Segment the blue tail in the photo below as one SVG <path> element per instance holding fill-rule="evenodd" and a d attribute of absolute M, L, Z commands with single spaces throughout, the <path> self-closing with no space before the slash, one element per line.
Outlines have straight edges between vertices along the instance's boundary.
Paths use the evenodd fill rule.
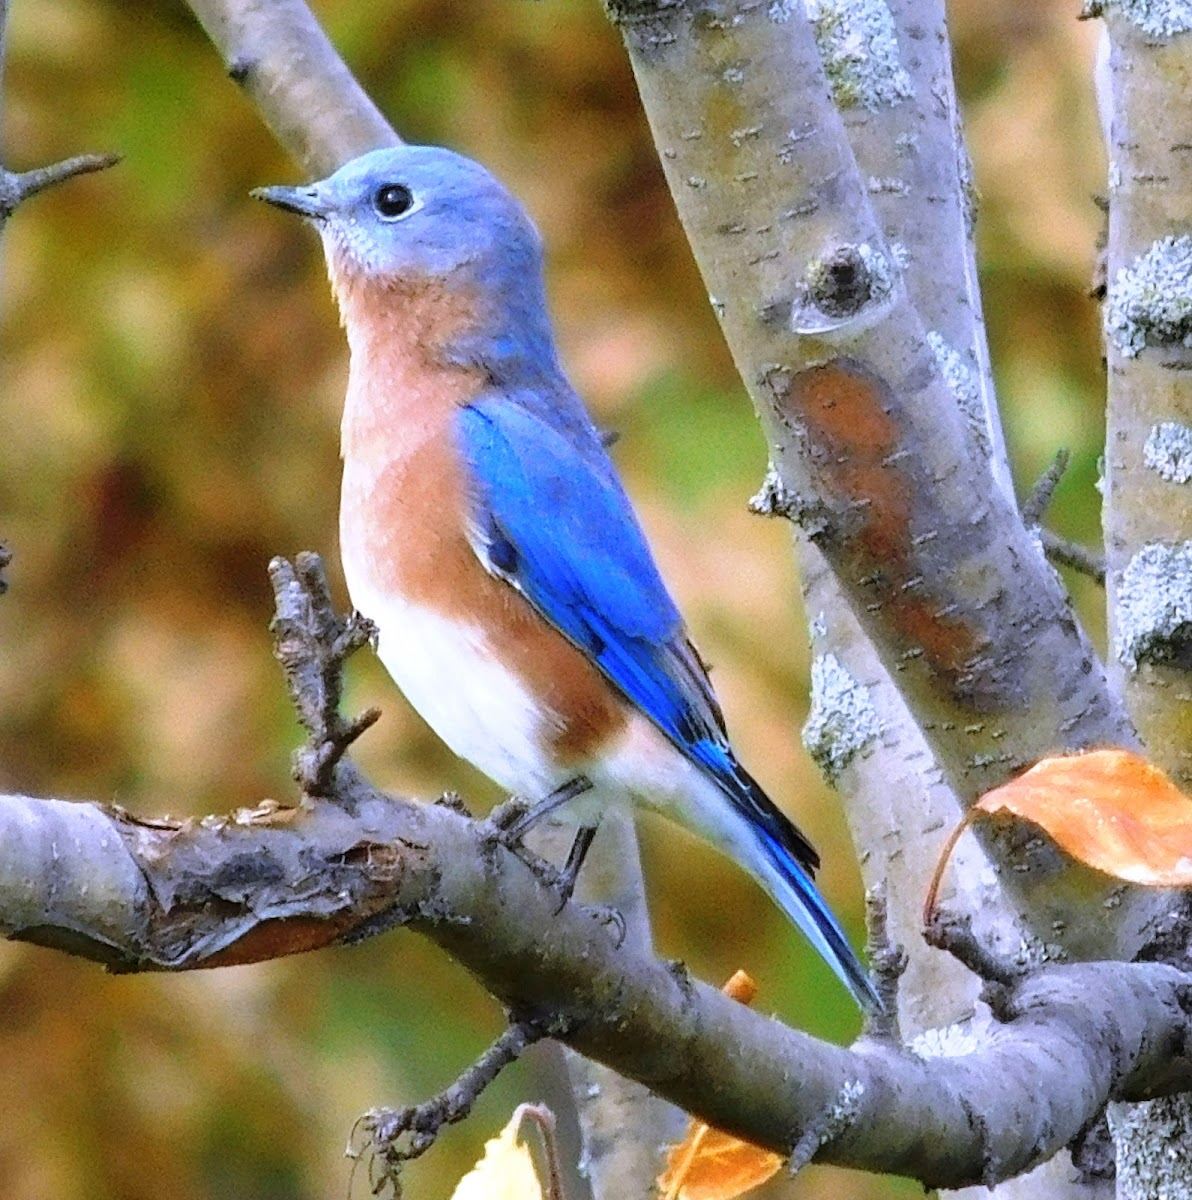
<path fill-rule="evenodd" d="M 726 744 L 704 739 L 687 747 L 686 752 L 711 776 L 749 828 L 751 840 L 761 852 L 752 864 L 754 872 L 776 903 L 800 929 L 866 1012 L 880 1012 L 883 1006 L 871 980 L 812 880 L 820 859 L 811 844 L 742 767 Z"/>
<path fill-rule="evenodd" d="M 883 1005 L 868 973 L 857 957 L 840 926 L 807 873 L 786 847 L 768 831 L 758 830 L 759 840 L 776 878 L 764 881 L 775 900 L 841 980 L 865 1012 L 872 1013 L 882 1012 Z"/>

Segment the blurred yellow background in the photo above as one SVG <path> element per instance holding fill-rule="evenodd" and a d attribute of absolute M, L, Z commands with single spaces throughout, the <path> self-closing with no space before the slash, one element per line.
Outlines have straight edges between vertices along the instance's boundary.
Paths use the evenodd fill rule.
<path fill-rule="evenodd" d="M 144 814 L 197 814 L 291 795 L 287 758 L 297 735 L 269 651 L 268 557 L 313 548 L 336 564 L 337 428 L 347 363 L 314 236 L 247 197 L 252 186 L 298 179 L 183 6 L 134 0 L 13 0 L 3 102 L 7 165 L 18 170 L 83 150 L 122 152 L 124 165 L 32 200 L 7 227 L 0 280 L 0 533 L 15 555 L 0 613 L 0 787 L 34 794 L 112 800 Z M 839 806 L 798 746 L 807 706 L 808 649 L 785 528 L 744 511 L 765 467 L 765 448 L 720 338 L 663 183 L 619 40 L 594 0 L 379 0 L 316 6 L 340 50 L 405 139 L 445 143 L 485 161 L 525 199 L 549 246 L 549 284 L 564 359 L 599 423 L 622 433 L 615 452 L 668 578 L 714 674 L 740 756 L 821 848 L 824 892 L 859 935 L 860 886 Z M 45 951 L 0 942 L 0 1197 L 258 1199 L 347 1196 L 349 1167 L 340 1154 L 355 1117 L 372 1104 L 415 1102 L 447 1083 L 500 1027 L 500 1012 L 461 970 L 414 936 L 396 932 L 358 947 L 262 966 L 178 978 L 120 977 Z M 956 57 L 982 201 L 980 231 L 990 334 L 1021 491 L 1064 444 L 1075 461 L 1051 516 L 1062 533 L 1095 538 L 1103 381 L 1095 309 L 1088 297 L 1104 172 L 1089 76 L 1095 23 L 1077 24 L 1075 0 L 962 1 L 952 5 Z M 828 1038 L 850 1037 L 856 1017 L 825 969 L 744 876 L 682 834 L 646 823 L 645 855 L 660 948 L 716 983 L 743 966 L 762 982 L 758 1005 Z M 483 809 L 496 791 L 446 752 L 405 706 L 375 662 L 362 655 L 351 666 L 350 707 L 379 703 L 385 714 L 357 755 L 375 782 L 422 797 L 452 786 Z M 539 1079 L 533 1062 L 517 1065 L 406 1179 L 414 1200 L 440 1199 Z M 862 1200 L 922 1194 L 907 1183 L 813 1168 L 781 1195 Z M 1078 586 L 1082 610 L 1099 630 L 1099 597 Z"/>

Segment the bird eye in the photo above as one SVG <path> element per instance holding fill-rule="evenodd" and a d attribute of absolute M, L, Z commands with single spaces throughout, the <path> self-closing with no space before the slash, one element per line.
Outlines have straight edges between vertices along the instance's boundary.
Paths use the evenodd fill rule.
<path fill-rule="evenodd" d="M 378 189 L 373 198 L 373 205 L 378 215 L 384 220 L 395 220 L 410 210 L 414 202 L 414 196 L 409 188 L 399 183 L 387 183 Z"/>

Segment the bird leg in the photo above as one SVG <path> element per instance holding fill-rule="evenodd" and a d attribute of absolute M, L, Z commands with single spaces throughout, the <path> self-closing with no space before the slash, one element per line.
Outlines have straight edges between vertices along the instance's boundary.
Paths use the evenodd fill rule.
<path fill-rule="evenodd" d="M 592 789 L 593 785 L 587 777 L 581 774 L 574 777 L 555 789 L 542 800 L 524 812 L 510 825 L 505 828 L 505 836 L 511 844 L 521 841 L 530 830 L 555 811 L 578 796 Z"/>
<path fill-rule="evenodd" d="M 597 825 L 581 825 L 578 829 L 566 861 L 559 874 L 556 886 L 561 898 L 560 909 L 572 897 L 579 872 L 596 835 Z"/>
<path fill-rule="evenodd" d="M 592 789 L 591 780 L 579 774 L 558 787 L 542 800 L 528 809 L 517 800 L 502 806 L 490 814 L 489 825 L 494 831 L 494 840 L 517 852 L 543 884 L 555 890 L 560 896 L 560 908 L 571 899 L 579 873 L 596 833 L 596 825 L 580 825 L 563 867 L 557 869 L 531 853 L 521 843 L 526 834 L 548 816 L 576 797 Z"/>

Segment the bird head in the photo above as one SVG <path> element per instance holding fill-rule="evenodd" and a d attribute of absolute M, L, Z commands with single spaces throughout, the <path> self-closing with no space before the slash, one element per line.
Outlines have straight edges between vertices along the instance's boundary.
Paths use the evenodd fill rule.
<path fill-rule="evenodd" d="M 327 178 L 305 187 L 268 187 L 255 190 L 254 196 L 310 220 L 320 233 L 333 279 L 337 274 L 386 282 L 413 282 L 463 276 L 461 281 L 493 284 L 540 271 L 541 249 L 539 235 L 518 202 L 482 165 L 444 148 L 410 145 L 373 151 L 352 160 Z"/>

